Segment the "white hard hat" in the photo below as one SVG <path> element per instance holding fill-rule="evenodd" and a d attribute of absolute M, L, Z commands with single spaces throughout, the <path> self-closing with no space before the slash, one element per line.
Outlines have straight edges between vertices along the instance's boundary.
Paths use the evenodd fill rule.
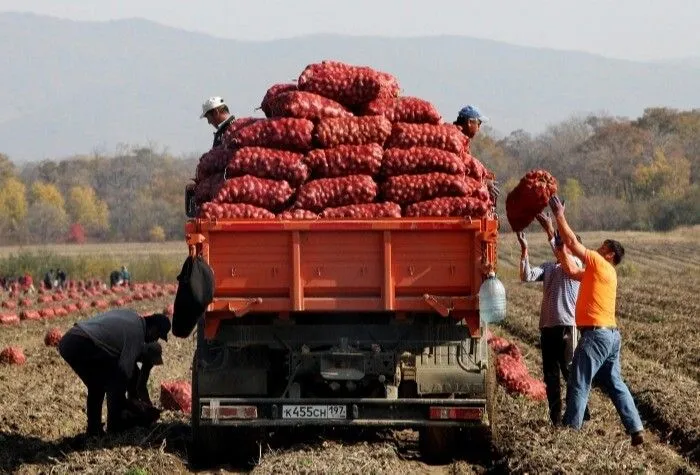
<path fill-rule="evenodd" d="M 221 106 L 225 106 L 226 104 L 223 98 L 219 97 L 211 97 L 205 101 L 202 105 L 202 114 L 200 115 L 200 119 L 204 117 L 208 112 Z"/>

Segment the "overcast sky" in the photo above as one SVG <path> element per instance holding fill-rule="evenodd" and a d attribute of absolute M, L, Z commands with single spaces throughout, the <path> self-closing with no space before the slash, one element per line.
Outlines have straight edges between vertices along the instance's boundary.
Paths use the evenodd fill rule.
<path fill-rule="evenodd" d="M 491 39 L 521 45 L 584 51 L 612 57 L 640 60 L 700 56 L 700 0 L 482 0 L 285 0 L 200 0 L 196 1 L 140 0 L 99 1 L 92 0 L 0 0 L 0 11 L 27 11 L 70 19 L 100 21 L 120 18 L 141 17 L 171 26 L 228 38 L 260 40 L 317 33 L 330 33 L 362 35 L 403 36 L 448 34 Z"/>

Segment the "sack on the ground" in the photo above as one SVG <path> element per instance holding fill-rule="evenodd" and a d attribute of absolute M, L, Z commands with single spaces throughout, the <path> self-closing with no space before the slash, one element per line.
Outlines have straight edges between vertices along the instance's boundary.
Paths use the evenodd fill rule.
<path fill-rule="evenodd" d="M 191 413 L 191 401 L 192 397 L 191 386 L 189 382 L 180 380 L 176 380 L 174 381 L 166 381 L 161 383 L 160 401 L 163 408 L 169 410 L 181 411 L 185 413 Z"/>

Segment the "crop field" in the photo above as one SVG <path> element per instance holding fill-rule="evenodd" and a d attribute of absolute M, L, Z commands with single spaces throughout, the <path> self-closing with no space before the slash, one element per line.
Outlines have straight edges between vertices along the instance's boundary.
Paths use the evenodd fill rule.
<path fill-rule="evenodd" d="M 611 401 L 598 389 L 593 389 L 590 404 L 592 418 L 580 432 L 550 427 L 545 403 L 508 395 L 500 386 L 497 395 L 497 423 L 492 452 L 476 460 L 462 457 L 445 466 L 428 465 L 420 459 L 416 434 L 412 431 L 272 433 L 260 445 L 254 459 L 215 467 L 216 473 L 425 473 L 700 473 L 700 298 L 700 227 L 665 234 L 635 233 L 583 233 L 583 244 L 595 248 L 608 236 L 621 241 L 628 251 L 624 262 L 619 266 L 618 322 L 622 336 L 622 371 L 640 409 L 647 433 L 644 447 L 632 447 Z M 0 365 L 0 473 L 87 473 L 152 474 L 192 473 L 187 463 L 189 415 L 165 410 L 158 424 L 101 440 L 84 441 L 80 436 L 85 426 L 85 388 L 53 348 L 44 345 L 44 333 L 53 326 L 65 331 L 78 319 L 91 315 L 88 308 L 80 313 L 45 321 L 22 321 L 17 325 L 0 326 L 0 349 L 13 344 L 23 347 L 28 361 L 22 366 Z M 531 373 L 541 377 L 538 322 L 541 284 L 521 284 L 518 280 L 519 247 L 512 233 L 503 232 L 499 253 L 499 274 L 508 292 L 508 320 L 490 330 L 519 344 Z M 163 344 L 165 365 L 154 369 L 150 389 L 152 399 L 158 404 L 160 381 L 189 378 L 195 339 L 171 338 Z M 96 246 L 77 253 L 76 248 L 51 249 L 52 255 L 81 259 L 97 258 L 111 252 L 150 260 L 158 253 L 173 261 L 166 269 L 177 268 L 186 250 L 176 242 L 147 248 L 139 245 Z M 532 265 L 552 258 L 541 232 L 529 235 Z M 172 295 L 132 303 L 140 312 L 159 311 L 172 302 Z M 0 260 L 19 250 L 0 250 Z"/>

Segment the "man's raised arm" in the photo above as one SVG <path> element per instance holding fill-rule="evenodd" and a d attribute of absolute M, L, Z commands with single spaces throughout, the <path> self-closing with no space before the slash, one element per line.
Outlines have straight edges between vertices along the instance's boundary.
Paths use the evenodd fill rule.
<path fill-rule="evenodd" d="M 564 214 L 565 208 L 563 204 L 555 194 L 549 199 L 549 204 L 557 222 L 558 230 L 564 245 L 576 256 L 580 258 L 582 261 L 585 260 L 585 255 L 586 249 L 577 239 L 575 234 L 568 224 Z"/>

